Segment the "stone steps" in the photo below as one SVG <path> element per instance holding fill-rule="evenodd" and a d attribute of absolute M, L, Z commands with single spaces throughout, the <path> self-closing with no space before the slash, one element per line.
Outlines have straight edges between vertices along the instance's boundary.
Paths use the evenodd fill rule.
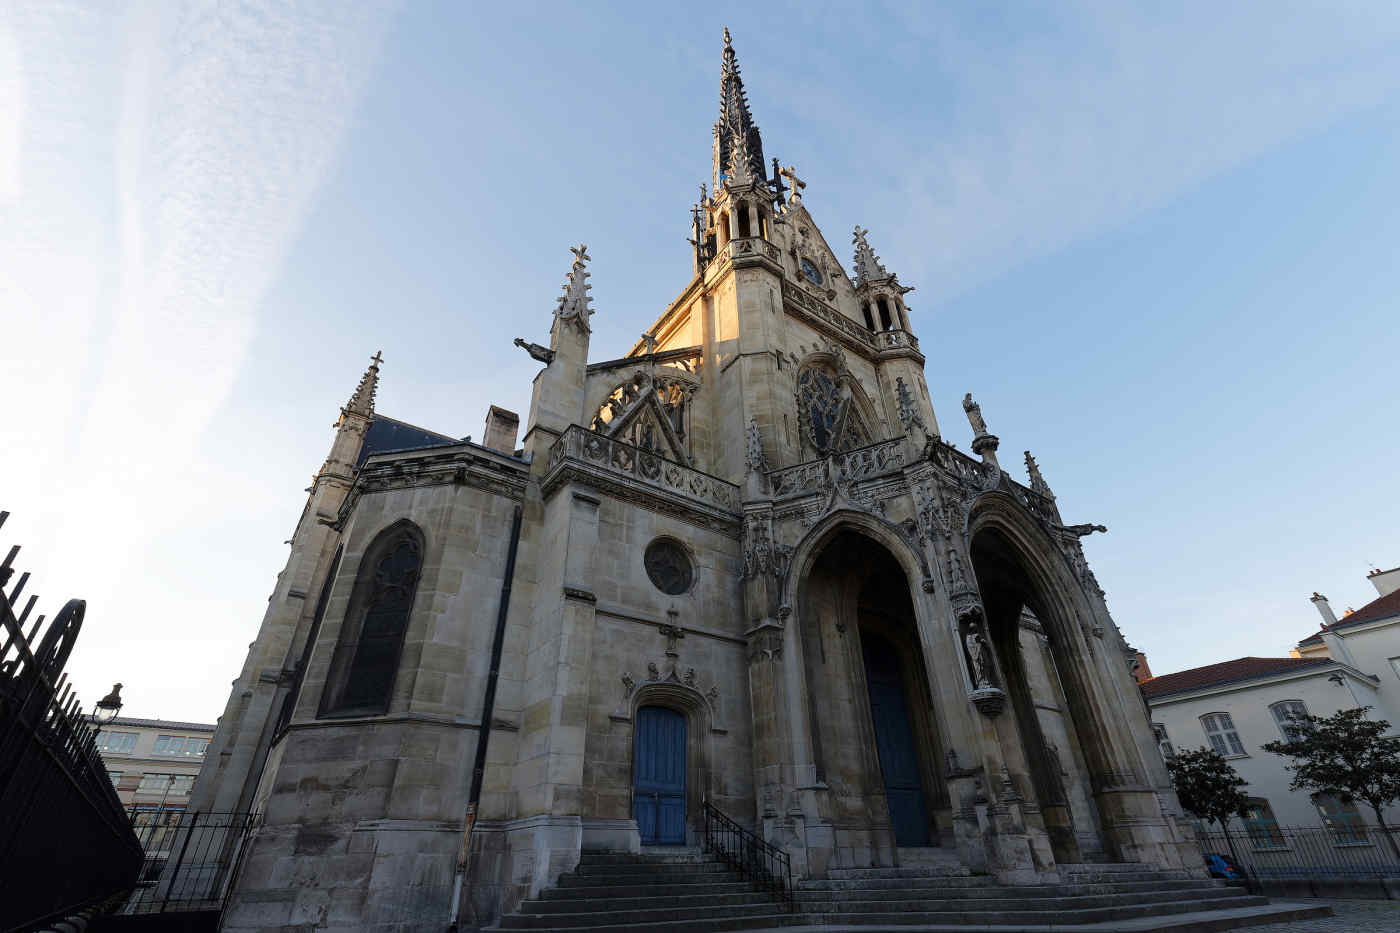
<path fill-rule="evenodd" d="M 584 853 L 576 869 L 560 878 L 559 885 L 520 905 L 517 913 L 501 918 L 500 929 L 553 933 L 641 933 L 711 933 L 818 925 L 827 930 L 976 930 L 997 933 L 1040 933 L 1072 927 L 1105 932 L 1120 922 L 1135 933 L 1205 933 L 1289 917 L 1268 907 L 1268 901 L 1215 881 L 1130 864 L 1066 866 L 1061 877 L 1086 880 L 1027 886 L 1000 886 L 988 877 L 967 875 L 965 869 L 928 859 L 898 868 L 838 869 L 830 879 L 800 881 L 791 912 L 775 897 L 703 853 L 682 850 L 650 855 Z"/>
<path fill-rule="evenodd" d="M 558 886 L 520 904 L 517 913 L 501 918 L 500 929 L 583 932 L 608 930 L 630 931 L 659 930 L 680 933 L 774 928 L 800 921 L 771 895 L 719 862 L 694 850 L 650 855 L 583 853 L 576 869 L 560 878 Z"/>

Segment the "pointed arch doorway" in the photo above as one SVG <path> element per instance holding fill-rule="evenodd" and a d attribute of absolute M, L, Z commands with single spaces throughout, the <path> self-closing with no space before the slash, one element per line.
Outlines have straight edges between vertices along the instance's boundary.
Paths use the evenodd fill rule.
<path fill-rule="evenodd" d="M 884 545 L 852 528 L 835 532 L 813 561 L 801 589 L 799 619 L 806 675 L 812 754 L 818 781 L 828 782 L 840 799 L 838 807 L 854 829 L 862 812 L 869 828 L 889 833 L 895 847 L 916 847 L 940 844 L 939 825 L 949 825 L 946 788 L 935 764 L 942 758 L 929 672 L 925 667 L 909 584 L 902 566 Z"/>

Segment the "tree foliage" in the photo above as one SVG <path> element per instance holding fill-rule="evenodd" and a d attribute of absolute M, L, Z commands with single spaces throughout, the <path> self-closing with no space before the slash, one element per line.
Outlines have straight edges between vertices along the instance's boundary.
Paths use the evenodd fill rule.
<path fill-rule="evenodd" d="M 1290 758 L 1287 769 L 1293 773 L 1291 789 L 1335 795 L 1344 800 L 1362 800 L 1371 806 L 1381 827 L 1386 828 L 1382 809 L 1400 799 L 1400 737 L 1386 737 L 1390 722 L 1365 718 L 1370 706 L 1341 710 L 1329 717 L 1308 716 L 1297 718 L 1290 730 L 1291 740 L 1270 742 L 1261 747 L 1266 751 Z"/>
<path fill-rule="evenodd" d="M 1181 750 L 1167 762 L 1175 790 L 1184 809 L 1200 818 L 1219 823 L 1223 830 L 1231 817 L 1243 814 L 1248 798 L 1241 789 L 1247 784 L 1219 752 L 1205 747 L 1193 751 Z"/>

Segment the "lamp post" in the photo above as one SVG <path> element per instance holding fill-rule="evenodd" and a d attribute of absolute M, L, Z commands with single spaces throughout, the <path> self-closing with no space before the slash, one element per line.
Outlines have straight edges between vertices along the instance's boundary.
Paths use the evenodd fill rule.
<path fill-rule="evenodd" d="M 123 685 L 116 682 L 111 692 L 104 697 L 95 704 L 95 718 L 99 725 L 108 725 L 115 719 L 123 704 L 121 699 L 120 692 Z"/>

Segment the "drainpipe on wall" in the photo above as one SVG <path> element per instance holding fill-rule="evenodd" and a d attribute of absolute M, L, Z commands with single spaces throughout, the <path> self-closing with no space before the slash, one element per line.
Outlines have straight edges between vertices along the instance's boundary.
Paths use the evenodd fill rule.
<path fill-rule="evenodd" d="M 463 884 L 467 868 L 471 837 L 482 787 L 506 624 L 522 520 L 522 507 L 517 504 L 514 508 L 511 534 L 506 566 L 500 595 L 498 615 L 493 641 L 489 672 L 483 700 L 479 736 L 464 819 L 464 827 L 455 870 L 448 929 L 449 933 L 454 933 L 458 928 Z"/>

